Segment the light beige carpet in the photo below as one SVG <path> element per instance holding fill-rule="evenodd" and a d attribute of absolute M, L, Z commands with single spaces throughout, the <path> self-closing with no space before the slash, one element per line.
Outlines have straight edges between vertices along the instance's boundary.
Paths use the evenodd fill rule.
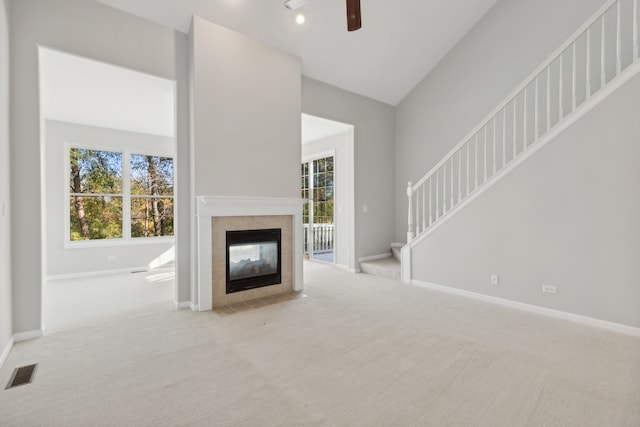
<path fill-rule="evenodd" d="M 48 281 L 43 288 L 43 322 L 47 333 L 100 323 L 146 313 L 171 310 L 175 305 L 174 299 L 175 271 L 173 264 L 143 272 L 114 274 L 84 278 L 65 279 Z"/>
<path fill-rule="evenodd" d="M 6 384 L 14 367 L 39 362 L 35 383 L 0 392 L 0 426 L 366 426 L 640 426 L 640 339 L 413 287 L 377 277 L 350 274 L 332 267 L 307 264 L 305 269 L 306 297 L 222 317 L 214 313 L 166 310 L 109 320 L 90 326 L 52 333 L 38 340 L 17 344 L 0 374 L 0 386 Z"/>

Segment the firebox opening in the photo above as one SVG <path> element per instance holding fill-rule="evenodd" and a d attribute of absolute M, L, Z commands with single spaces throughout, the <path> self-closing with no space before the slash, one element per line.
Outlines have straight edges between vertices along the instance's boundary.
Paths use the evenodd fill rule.
<path fill-rule="evenodd" d="M 281 229 L 265 229 L 259 230 L 226 231 L 226 290 L 227 294 L 281 283 Z"/>

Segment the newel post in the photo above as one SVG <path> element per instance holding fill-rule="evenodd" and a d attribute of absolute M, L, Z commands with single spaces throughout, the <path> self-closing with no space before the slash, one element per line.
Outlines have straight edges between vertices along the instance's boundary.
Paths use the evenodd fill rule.
<path fill-rule="evenodd" d="M 409 180 L 407 189 L 408 203 L 408 224 L 407 239 L 407 243 L 409 243 L 413 240 L 414 236 L 414 229 L 412 211 L 412 194 L 413 192 L 412 187 L 413 183 Z"/>

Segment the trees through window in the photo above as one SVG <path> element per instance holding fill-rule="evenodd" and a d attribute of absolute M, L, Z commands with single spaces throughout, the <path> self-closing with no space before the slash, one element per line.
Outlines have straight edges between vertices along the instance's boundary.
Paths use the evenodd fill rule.
<path fill-rule="evenodd" d="M 131 237 L 144 237 L 173 235 L 173 159 L 166 157 L 132 154 L 131 159 Z"/>
<path fill-rule="evenodd" d="M 69 151 L 69 241 L 137 238 L 144 237 L 173 236 L 174 189 L 173 158 L 114 151 L 105 151 L 71 147 Z"/>

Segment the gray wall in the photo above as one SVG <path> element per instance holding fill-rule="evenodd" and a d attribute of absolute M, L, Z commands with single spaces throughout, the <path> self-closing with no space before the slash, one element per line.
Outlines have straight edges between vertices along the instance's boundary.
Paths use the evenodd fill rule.
<path fill-rule="evenodd" d="M 11 41 L 10 71 L 11 75 L 11 164 L 15 166 L 11 171 L 12 216 L 13 322 L 14 333 L 39 330 L 41 326 L 42 247 L 41 242 L 41 161 L 40 138 L 37 49 L 38 44 L 178 81 L 178 91 L 186 89 L 186 65 L 178 63 L 187 56 L 181 51 L 187 48 L 187 39 L 185 35 L 105 6 L 91 0 L 17 0 L 10 3 Z M 184 109 L 178 115 L 178 155 L 188 157 L 188 143 L 184 129 L 188 129 L 188 117 Z M 180 301 L 189 299 L 189 268 L 179 266 Z M 189 247 L 188 218 L 185 226 L 179 228 L 178 247 Z M 178 185 L 188 185 L 188 170 L 182 167 L 178 172 Z M 178 92 L 178 105 L 184 105 L 185 93 Z M 189 208 L 178 206 L 179 214 Z M 185 197 L 178 202 L 189 204 Z M 188 194 L 187 186 L 181 194 Z"/>
<path fill-rule="evenodd" d="M 211 196 L 250 196 L 299 198 L 301 143 L 300 88 L 301 68 L 299 59 L 272 48 L 241 34 L 194 16 L 191 32 L 193 71 L 193 117 L 195 194 Z"/>
<path fill-rule="evenodd" d="M 417 246 L 412 256 L 413 279 L 462 289 L 636 327 L 640 327 L 640 211 L 640 143 L 640 75 L 628 83 L 447 222 Z M 558 295 L 542 294 L 541 285 L 557 285 Z M 490 274 L 500 274 L 500 285 L 490 285 Z"/>
<path fill-rule="evenodd" d="M 136 239 L 119 244 L 105 241 L 99 242 L 100 246 L 95 246 L 95 242 L 80 242 L 68 243 L 67 228 L 60 226 L 65 224 L 67 214 L 65 186 L 67 182 L 68 160 L 64 155 L 68 153 L 66 144 L 102 150 L 129 150 L 133 152 L 173 157 L 174 153 L 174 142 L 173 138 L 75 124 L 56 121 L 46 120 L 44 124 L 45 128 L 44 156 L 48 161 L 42 166 L 46 177 L 43 187 L 45 194 L 45 231 L 46 235 L 45 274 L 48 278 L 78 274 L 114 270 L 146 268 L 174 260 L 174 238 L 164 237 L 154 241 Z M 107 260 L 107 256 L 115 256 L 115 261 Z"/>
<path fill-rule="evenodd" d="M 407 228 L 407 208 L 406 187 L 409 180 L 416 182 L 506 97 L 607 0 L 500 0 L 461 40 L 454 48 L 397 107 L 396 121 L 395 182 L 396 208 L 396 238 L 405 243 Z"/>
<path fill-rule="evenodd" d="M 10 193 L 9 182 L 10 178 L 9 169 L 10 165 L 9 152 L 9 56 L 9 33 L 5 0 L 1 0 L 0 5 L 0 358 L 7 349 L 12 336 L 11 274 L 10 233 Z"/>
<path fill-rule="evenodd" d="M 355 157 L 355 241 L 356 259 L 363 257 L 390 252 L 390 245 L 394 240 L 394 201 L 393 197 L 394 181 L 394 107 L 368 98 L 345 91 L 309 78 L 303 77 L 302 84 L 302 112 L 312 115 L 354 125 Z M 363 212 L 363 205 L 368 206 L 368 212 Z"/>

